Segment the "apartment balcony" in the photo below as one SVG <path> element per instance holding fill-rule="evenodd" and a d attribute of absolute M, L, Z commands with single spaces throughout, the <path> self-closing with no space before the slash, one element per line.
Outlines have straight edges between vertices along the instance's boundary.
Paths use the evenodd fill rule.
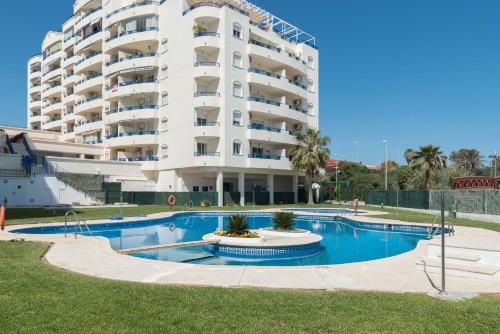
<path fill-rule="evenodd" d="M 218 122 L 206 122 L 202 123 L 196 122 L 194 124 L 194 137 L 197 138 L 216 138 L 220 137 L 220 123 Z"/>
<path fill-rule="evenodd" d="M 74 45 L 75 43 L 75 37 L 74 35 L 72 36 L 67 38 L 63 40 L 63 50 L 65 50 L 69 47 Z"/>
<path fill-rule="evenodd" d="M 74 112 L 75 114 L 79 114 L 83 112 L 100 111 L 102 110 L 103 105 L 103 101 L 102 96 L 95 96 L 90 98 L 81 100 L 76 103 L 74 108 Z"/>
<path fill-rule="evenodd" d="M 94 132 L 102 129 L 103 125 L 102 118 L 95 118 L 97 119 L 92 119 L 85 121 L 76 123 L 74 127 L 74 130 L 75 134 L 81 134 Z"/>
<path fill-rule="evenodd" d="M 248 154 L 247 165 L 248 168 L 265 169 L 290 170 L 294 169 L 293 168 L 289 159 L 286 157 L 270 154 Z"/>
<path fill-rule="evenodd" d="M 91 77 L 79 80 L 80 81 L 75 82 L 74 89 L 75 94 L 79 94 L 83 95 L 86 91 L 91 90 L 100 90 L 102 89 L 98 87 L 103 85 L 104 79 L 102 75 L 103 74 L 92 77 Z"/>
<path fill-rule="evenodd" d="M 257 68 L 249 68 L 248 72 L 249 71 L 247 79 L 249 83 L 250 83 L 262 86 L 264 90 L 266 87 L 270 87 L 273 89 L 278 89 L 284 92 L 292 94 L 299 98 L 307 98 L 307 87 L 304 85 L 277 74 L 273 73 Z"/>
<path fill-rule="evenodd" d="M 92 7 L 92 5 L 94 5 L 95 0 L 74 0 L 73 7 L 73 11 L 74 13 L 78 13 L 81 10 L 85 10 Z"/>
<path fill-rule="evenodd" d="M 250 140 L 272 143 L 281 144 L 296 145 L 297 143 L 296 137 L 288 130 L 253 124 L 253 125 L 248 126 L 247 134 L 247 138 Z"/>
<path fill-rule="evenodd" d="M 62 95 L 62 87 L 61 85 L 57 85 L 57 86 L 46 88 L 42 93 L 42 99 L 44 99 L 52 97 L 56 97 L 60 98 Z"/>
<path fill-rule="evenodd" d="M 251 96 L 248 100 L 247 105 L 247 111 L 264 115 L 268 118 L 283 118 L 287 119 L 291 121 L 298 121 L 303 123 L 307 123 L 308 119 L 307 112 L 303 110 L 298 107 L 293 107 L 286 104 L 281 103 L 274 101 L 265 99 L 258 97 Z"/>
<path fill-rule="evenodd" d="M 41 114 L 32 115 L 34 114 L 30 115 L 29 120 L 30 123 L 40 122 L 41 124 L 44 120 L 45 121 L 46 116 L 45 118 L 45 116 L 41 116 Z"/>
<path fill-rule="evenodd" d="M 248 54 L 251 56 L 258 56 L 264 58 L 271 59 L 284 65 L 291 67 L 300 71 L 305 75 L 307 72 L 307 66 L 305 61 L 288 52 L 274 46 L 256 41 L 254 40 L 250 40 L 248 46 Z"/>
<path fill-rule="evenodd" d="M 72 94 L 66 95 L 63 96 L 63 103 L 64 105 L 68 105 L 75 104 L 79 97 L 73 93 Z"/>
<path fill-rule="evenodd" d="M 204 108 L 209 109 L 220 108 L 220 93 L 216 92 L 198 92 L 194 94 L 194 106 L 195 108 L 206 109 Z"/>
<path fill-rule="evenodd" d="M 105 143 L 106 147 L 127 147 L 141 145 L 158 145 L 158 131 L 152 130 L 144 130 L 142 131 L 137 131 L 116 133 L 108 135 L 107 134 Z"/>
<path fill-rule="evenodd" d="M 40 93 L 42 92 L 41 85 L 37 85 L 39 86 L 33 86 L 29 88 L 29 94 L 35 94 Z"/>
<path fill-rule="evenodd" d="M 61 77 L 62 75 L 62 70 L 60 67 L 51 70 L 43 74 L 42 79 L 42 83 L 44 83 L 48 81 L 57 77 Z"/>
<path fill-rule="evenodd" d="M 68 110 L 63 113 L 63 119 L 66 121 L 70 120 L 75 118 L 74 111 L 74 110 L 70 109 L 72 110 Z"/>
<path fill-rule="evenodd" d="M 195 152 L 194 155 L 193 166 L 199 167 L 206 166 L 219 166 L 220 164 L 220 153 L 218 152 Z"/>
<path fill-rule="evenodd" d="M 198 33 L 194 33 L 194 48 L 197 49 L 201 48 L 214 49 L 219 49 L 220 47 L 220 34 L 216 32 L 196 32 Z M 212 50 L 208 50 L 206 51 L 210 51 Z"/>
<path fill-rule="evenodd" d="M 80 17 L 76 19 L 74 26 L 74 31 L 78 31 L 80 30 L 87 25 L 100 19 L 102 15 L 102 7 L 100 6 L 89 11 Z"/>
<path fill-rule="evenodd" d="M 146 0 L 136 3 L 119 8 L 107 14 L 103 22 L 104 29 L 118 22 L 125 20 L 129 18 L 150 15 L 154 15 L 158 14 L 159 1 L 153 1 Z"/>
<path fill-rule="evenodd" d="M 108 52 L 118 47 L 125 47 L 131 49 L 141 49 L 145 48 L 149 45 L 158 41 L 158 27 L 148 27 L 148 28 L 125 31 L 112 36 L 106 39 L 105 49 Z"/>
<path fill-rule="evenodd" d="M 41 109 L 42 107 L 42 101 L 40 100 L 36 101 L 31 101 L 29 104 L 29 108 L 32 109 Z"/>
<path fill-rule="evenodd" d="M 59 50 L 45 57 L 44 57 L 43 61 L 44 65 L 46 65 L 50 64 L 55 61 L 58 61 L 62 59 L 64 54 L 62 50 Z"/>
<path fill-rule="evenodd" d="M 61 137 L 62 141 L 70 142 L 74 142 L 75 136 L 74 130 L 66 131 L 68 130 L 64 131 Z"/>
<path fill-rule="evenodd" d="M 215 2 L 205 1 L 207 2 L 201 2 L 194 5 L 189 8 L 182 15 L 190 16 L 193 20 L 199 18 L 207 18 L 207 17 L 211 18 L 220 19 L 220 8 L 224 6 Z"/>
<path fill-rule="evenodd" d="M 140 53 L 138 54 L 120 58 L 106 63 L 105 75 L 109 75 L 121 71 L 136 68 L 158 67 L 158 54 L 153 52 L 154 53 Z"/>
<path fill-rule="evenodd" d="M 142 105 L 140 106 L 136 106 L 126 107 L 110 110 L 105 113 L 106 124 L 111 124 L 120 122 L 125 121 L 135 120 L 150 119 L 158 119 L 158 105 Z"/>
<path fill-rule="evenodd" d="M 199 62 L 194 63 L 194 77 L 197 78 L 209 78 L 211 79 L 220 77 L 220 63 L 211 61 L 203 61 Z"/>
<path fill-rule="evenodd" d="M 73 54 L 73 55 L 70 56 L 66 58 L 66 57 L 64 58 L 62 63 L 62 67 L 65 68 L 74 64 L 77 62 L 79 57 Z"/>
<path fill-rule="evenodd" d="M 64 75 L 62 80 L 62 84 L 64 87 L 70 85 L 74 85 L 78 77 L 77 75 L 73 73 L 73 74 Z"/>
<path fill-rule="evenodd" d="M 58 102 L 56 103 L 50 104 L 43 106 L 42 107 L 42 115 L 47 115 L 56 113 L 60 113 L 62 110 L 63 105 L 62 102 Z"/>
<path fill-rule="evenodd" d="M 76 40 L 75 43 L 74 52 L 77 53 L 95 43 L 99 43 L 101 42 L 103 38 L 103 34 L 102 30 L 99 30 L 95 32 L 80 40 Z"/>
<path fill-rule="evenodd" d="M 99 71 L 100 71 L 102 67 L 102 63 L 104 58 L 102 52 L 96 52 L 85 57 L 80 59 L 80 60 L 75 63 L 74 71 L 75 73 L 79 73 L 90 68 L 94 68 Z"/>
<path fill-rule="evenodd" d="M 36 79 L 36 78 L 40 78 L 42 75 L 42 74 L 41 70 L 37 70 L 39 71 L 31 72 L 30 71 L 28 78 L 29 76 L 29 80 Z"/>
<path fill-rule="evenodd" d="M 142 80 L 132 80 L 120 83 L 106 88 L 105 99 L 116 99 L 120 97 L 138 94 L 143 94 L 158 93 L 158 84 L 156 78 L 152 78 L 144 81 Z"/>
<path fill-rule="evenodd" d="M 49 120 L 43 123 L 42 124 L 42 130 L 47 130 L 51 131 L 58 130 L 60 131 L 62 124 L 62 120 L 60 119 L 49 119 Z"/>

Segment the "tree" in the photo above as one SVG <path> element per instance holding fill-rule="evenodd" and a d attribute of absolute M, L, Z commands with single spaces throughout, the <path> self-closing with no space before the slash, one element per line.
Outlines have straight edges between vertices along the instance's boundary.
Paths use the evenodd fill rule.
<path fill-rule="evenodd" d="M 452 151 L 451 156 L 450 154 L 450 159 L 456 167 L 463 170 L 466 174 L 471 175 L 477 174 L 480 170 L 484 167 L 482 161 L 482 157 L 479 151 L 475 149 L 467 149 L 463 148 L 458 151 Z"/>
<path fill-rule="evenodd" d="M 404 156 L 406 161 L 409 166 L 415 154 L 415 151 L 412 149 L 408 149 L 404 152 Z"/>
<path fill-rule="evenodd" d="M 297 139 L 298 144 L 292 148 L 291 152 L 292 160 L 292 164 L 295 169 L 299 171 L 305 171 L 306 175 L 306 188 L 308 192 L 308 204 L 313 204 L 313 193 L 311 188 L 313 180 L 319 173 L 319 168 L 326 168 L 326 165 L 329 158 L 330 150 L 326 147 L 330 142 L 330 138 L 326 136 L 322 137 L 319 130 L 318 130 L 309 127 L 305 133 L 299 132 L 295 134 Z"/>
<path fill-rule="evenodd" d="M 446 156 L 444 156 L 439 146 L 428 145 L 424 146 L 420 146 L 418 151 L 415 151 L 410 163 L 410 167 L 423 171 L 424 175 L 424 189 L 430 189 L 430 183 L 431 173 L 436 170 L 438 170 L 445 167 L 446 163 Z"/>

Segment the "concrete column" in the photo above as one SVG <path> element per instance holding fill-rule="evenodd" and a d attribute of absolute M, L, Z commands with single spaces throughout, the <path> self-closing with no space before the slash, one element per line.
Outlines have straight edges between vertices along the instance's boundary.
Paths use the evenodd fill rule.
<path fill-rule="evenodd" d="M 243 206 L 245 205 L 245 186 L 244 188 L 245 182 L 245 174 L 244 172 L 240 172 L 238 175 L 238 190 L 240 193 L 240 205 Z"/>
<path fill-rule="evenodd" d="M 85 159 L 85 154 L 80 154 L 79 157 L 81 159 Z"/>
<path fill-rule="evenodd" d="M 216 186 L 216 191 L 218 194 L 218 206 L 223 206 L 223 194 L 224 196 L 223 189 L 223 172 L 219 170 L 217 173 Z"/>
<path fill-rule="evenodd" d="M 293 175 L 292 178 L 292 185 L 294 196 L 294 204 L 297 204 L 298 202 L 298 175 Z"/>
<path fill-rule="evenodd" d="M 175 191 L 178 192 L 182 192 L 183 190 L 183 181 L 181 175 L 178 171 L 175 171 Z M 188 191 L 191 191 L 189 188 Z"/>
<path fill-rule="evenodd" d="M 267 186 L 269 193 L 269 204 L 272 205 L 274 204 L 274 175 L 272 174 L 268 174 L 267 181 Z"/>

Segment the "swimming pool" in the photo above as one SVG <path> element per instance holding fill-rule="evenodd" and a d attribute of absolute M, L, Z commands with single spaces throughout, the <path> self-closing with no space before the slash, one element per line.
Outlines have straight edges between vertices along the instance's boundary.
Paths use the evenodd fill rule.
<path fill-rule="evenodd" d="M 428 228 L 417 226 L 376 224 L 356 222 L 345 218 L 339 219 L 317 215 L 297 216 L 296 227 L 309 230 L 322 236 L 321 251 L 302 258 L 284 259 L 271 257 L 257 261 L 251 257 L 229 258 L 215 255 L 205 246 L 194 246 L 152 250 L 129 255 L 148 259 L 210 265 L 249 265 L 272 266 L 298 266 L 340 264 L 373 260 L 396 255 L 413 250 L 419 241 L 427 238 Z M 101 236 L 109 239 L 111 247 L 115 250 L 135 248 L 155 245 L 202 240 L 202 236 L 217 230 L 222 230 L 226 223 L 225 218 L 229 213 L 179 213 L 167 218 L 126 222 L 89 225 L 94 236 Z M 248 213 L 250 229 L 256 229 L 271 226 L 271 213 Z M 65 232 L 63 226 L 25 228 L 12 231 L 16 233 L 41 234 L 60 234 Z M 73 232 L 77 229 L 71 225 Z"/>
<path fill-rule="evenodd" d="M 284 211 L 304 212 L 309 213 L 315 213 L 332 214 L 336 214 L 340 215 L 347 214 L 353 214 L 357 213 L 353 210 L 348 209 L 332 208 L 316 208 L 318 209 L 310 208 L 293 208 L 289 209 L 281 209 Z M 359 211 L 356 212 L 359 213 L 363 213 L 365 212 Z"/>

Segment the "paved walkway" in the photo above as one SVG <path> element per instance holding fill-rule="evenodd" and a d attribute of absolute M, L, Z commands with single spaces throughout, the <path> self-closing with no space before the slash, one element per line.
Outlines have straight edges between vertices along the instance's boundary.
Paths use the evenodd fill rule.
<path fill-rule="evenodd" d="M 417 270 L 416 262 L 423 257 L 427 256 L 428 240 L 421 241 L 414 250 L 400 255 L 373 261 L 338 265 L 290 267 L 228 266 L 215 266 L 169 262 L 150 260 L 119 254 L 111 248 L 108 239 L 101 237 L 66 238 L 62 235 L 25 235 L 6 232 L 0 232 L 0 240 L 9 240 L 15 238 L 23 238 L 27 240 L 53 242 L 53 245 L 46 255 L 46 260 L 51 264 L 60 268 L 87 275 L 103 278 L 128 281 L 164 284 L 233 287 L 341 290 L 346 289 L 353 290 L 403 292 L 415 292 L 437 294 L 440 282 L 440 275 Z M 500 274 L 490 279 L 447 277 L 447 287 L 449 291 L 499 293 L 500 289 Z M 463 246 L 478 247 L 482 239 L 492 243 L 500 244 L 500 233 L 485 230 L 456 227 L 456 237 L 447 238 Z M 358 216 L 348 216 L 349 219 L 367 222 L 402 224 L 400 221 L 396 221 Z M 165 217 L 171 214 L 156 214 L 155 217 Z M 12 226 L 7 229 L 12 230 L 19 227 Z"/>

